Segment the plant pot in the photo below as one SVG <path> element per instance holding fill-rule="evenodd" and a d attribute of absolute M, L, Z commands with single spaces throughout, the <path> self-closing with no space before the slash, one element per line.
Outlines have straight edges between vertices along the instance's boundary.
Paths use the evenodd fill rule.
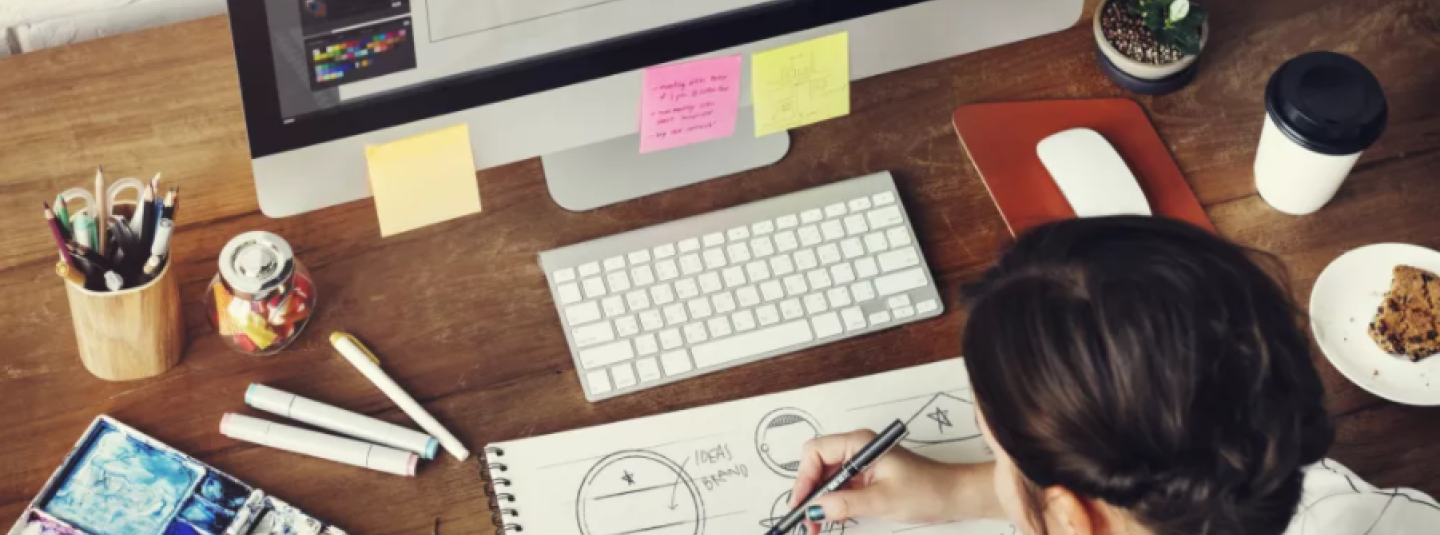
<path fill-rule="evenodd" d="M 1174 62 L 1163 64 L 1153 64 L 1135 60 L 1121 52 L 1105 37 L 1102 26 L 1103 11 L 1116 0 L 1106 0 L 1099 3 L 1093 15 L 1093 31 L 1099 53 L 1116 69 L 1133 79 L 1145 82 L 1156 82 L 1183 76 L 1198 60 L 1198 55 L 1187 55 Z M 1209 34 L 1209 20 L 1202 25 L 1201 40 L 1201 54 L 1208 40 Z"/>

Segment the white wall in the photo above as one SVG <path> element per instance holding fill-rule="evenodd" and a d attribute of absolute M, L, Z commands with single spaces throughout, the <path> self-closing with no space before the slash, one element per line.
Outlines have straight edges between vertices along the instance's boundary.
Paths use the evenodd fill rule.
<path fill-rule="evenodd" d="M 4 38 L 0 43 L 0 56 L 22 53 L 112 35 L 223 13 L 226 9 L 226 0 L 0 0 L 0 33 Z"/>

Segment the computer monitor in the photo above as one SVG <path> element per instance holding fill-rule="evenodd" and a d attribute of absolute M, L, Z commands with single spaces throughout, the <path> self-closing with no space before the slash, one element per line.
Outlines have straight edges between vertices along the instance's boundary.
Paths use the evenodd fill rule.
<path fill-rule="evenodd" d="M 688 59 L 759 51 L 840 31 L 850 31 L 852 77 L 858 79 L 1073 27 L 1080 16 L 1083 0 L 228 0 L 257 191 L 263 213 L 283 217 L 370 196 L 363 147 L 459 123 L 469 124 L 475 161 L 481 169 L 542 156 L 552 195 L 567 209 L 584 210 L 771 163 L 783 157 L 790 141 L 784 133 L 756 139 L 750 126 L 749 95 L 742 96 L 741 123 L 731 138 L 642 156 L 638 150 L 641 68 Z"/>

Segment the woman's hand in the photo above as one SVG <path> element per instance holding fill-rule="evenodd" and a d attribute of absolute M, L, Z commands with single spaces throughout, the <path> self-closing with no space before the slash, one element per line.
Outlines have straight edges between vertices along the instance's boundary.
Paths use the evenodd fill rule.
<path fill-rule="evenodd" d="M 908 524 L 936 523 L 979 518 L 1003 518 L 992 484 L 993 464 L 969 465 L 950 465 L 927 459 L 903 447 L 896 447 L 840 490 L 817 498 L 807 510 L 807 533 L 819 534 L 819 522 L 841 521 L 858 516 L 877 517 Z M 876 436 L 873 431 L 864 430 L 816 438 L 806 444 L 789 505 L 794 508 L 815 488 L 824 484 L 842 465 Z"/>

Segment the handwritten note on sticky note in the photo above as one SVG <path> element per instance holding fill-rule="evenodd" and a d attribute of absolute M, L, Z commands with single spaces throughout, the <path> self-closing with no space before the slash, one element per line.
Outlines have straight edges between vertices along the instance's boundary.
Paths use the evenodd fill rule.
<path fill-rule="evenodd" d="M 846 115 L 850 113 L 850 77 L 848 32 L 841 33 L 755 54 L 752 58 L 752 91 L 757 137 Z"/>
<path fill-rule="evenodd" d="M 647 153 L 730 136 L 734 132 L 738 111 L 743 58 L 738 55 L 649 68 L 644 73 L 641 115 L 641 153 Z"/>
<path fill-rule="evenodd" d="M 371 187 L 374 195 L 382 236 L 389 236 L 482 211 L 469 134 L 468 125 L 461 124 L 382 145 L 367 146 L 366 151 Z"/>

